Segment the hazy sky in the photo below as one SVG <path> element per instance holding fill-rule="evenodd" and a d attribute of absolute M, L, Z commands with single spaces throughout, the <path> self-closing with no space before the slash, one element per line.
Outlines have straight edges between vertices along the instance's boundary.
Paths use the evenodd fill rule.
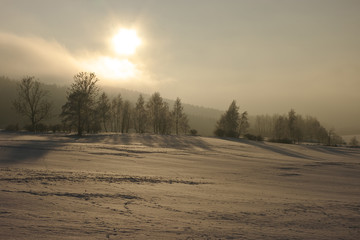
<path fill-rule="evenodd" d="M 114 85 L 149 93 L 159 90 L 163 97 L 174 99 L 178 96 L 185 102 L 225 110 L 234 98 L 243 110 L 248 110 L 249 114 L 286 113 L 293 107 L 297 113 L 314 115 L 335 127 L 360 126 L 360 1 L 333 0 L 216 0 L 164 0 L 132 1 L 30 0 L 0 0 L 0 75 L 19 78 L 25 75 L 35 75 L 42 81 L 57 82 L 67 84 L 72 81 L 72 76 L 79 71 L 95 71 L 105 85 Z M 112 39 L 121 28 L 134 29 L 141 40 L 141 44 L 133 55 L 125 56 L 115 52 Z"/>

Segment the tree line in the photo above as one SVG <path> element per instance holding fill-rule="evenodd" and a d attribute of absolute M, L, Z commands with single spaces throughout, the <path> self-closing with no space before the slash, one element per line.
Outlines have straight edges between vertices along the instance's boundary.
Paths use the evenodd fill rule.
<path fill-rule="evenodd" d="M 75 132 L 79 135 L 86 133 L 96 133 L 102 131 L 109 132 L 127 133 L 131 130 L 137 133 L 174 134 L 197 134 L 196 130 L 190 129 L 188 116 L 184 112 L 180 98 L 176 99 L 172 108 L 163 99 L 157 91 L 147 100 L 140 94 L 135 104 L 122 98 L 121 94 L 111 98 L 104 92 L 100 88 L 97 84 L 99 80 L 94 73 L 80 72 L 74 76 L 74 81 L 67 91 L 66 96 L 66 102 L 62 107 L 60 116 L 61 122 L 48 128 L 44 127 L 43 121 L 52 117 L 53 106 L 50 101 L 48 92 L 42 88 L 42 84 L 33 77 L 25 77 L 18 83 L 17 96 L 13 101 L 13 108 L 30 122 L 26 129 L 34 132 L 48 130 L 70 132 Z M 240 113 L 236 101 L 232 101 L 227 111 L 221 115 L 215 126 L 214 134 L 219 137 L 230 137 L 235 138 L 244 137 L 251 140 L 262 140 L 266 139 L 273 142 L 290 143 L 310 142 L 331 145 L 344 144 L 343 139 L 335 133 L 333 129 L 327 130 L 315 117 L 298 115 L 292 108 L 287 114 L 261 115 L 249 118 L 247 110 Z M 350 143 L 358 145 L 357 139 L 352 139 Z"/>
<path fill-rule="evenodd" d="M 340 136 L 335 133 L 334 129 L 327 129 L 322 125 L 318 119 L 312 116 L 303 117 L 292 109 L 286 114 L 281 115 L 277 114 L 273 115 L 259 115 L 254 118 L 251 130 L 254 134 L 263 136 L 274 142 L 291 143 L 309 142 L 310 143 L 319 143 L 329 145 L 333 145 L 344 144 L 344 140 Z"/>
<path fill-rule="evenodd" d="M 333 145 L 344 144 L 344 140 L 339 136 L 335 132 L 333 129 L 328 130 L 314 117 L 309 116 L 305 117 L 298 114 L 292 108 L 287 114 L 281 115 L 276 114 L 272 116 L 266 115 L 260 115 L 253 118 L 253 120 L 249 119 L 247 111 L 239 112 L 239 108 L 236 103 L 236 101 L 232 101 L 227 111 L 221 116 L 216 125 L 214 134 L 219 137 L 231 137 L 235 138 L 244 137 L 251 140 L 263 141 L 265 138 L 272 142 L 291 143 L 298 143 L 302 142 L 319 143 L 329 145 Z M 350 144 L 356 143 L 357 139 L 353 139 Z"/>
<path fill-rule="evenodd" d="M 52 128 L 53 131 L 60 131 L 71 132 L 76 131 L 79 136 L 85 133 L 96 133 L 102 131 L 106 131 L 127 133 L 132 129 L 138 133 L 150 132 L 157 134 L 187 134 L 190 130 L 189 121 L 187 116 L 184 112 L 180 98 L 177 98 L 172 109 L 170 109 L 169 104 L 165 102 L 158 92 L 154 93 L 147 102 L 140 94 L 134 107 L 130 101 L 123 99 L 120 94 L 111 99 L 105 92 L 101 92 L 100 88 L 97 84 L 99 80 L 94 73 L 80 72 L 74 76 L 74 81 L 66 93 L 66 103 L 62 106 L 62 110 L 60 116 L 61 122 Z M 13 102 L 14 109 L 20 114 L 28 119 L 30 123 L 29 130 L 37 132 L 41 130 L 43 125 L 42 122 L 48 118 L 52 117 L 52 105 L 47 92 L 42 88 L 40 83 L 33 77 L 24 77 L 18 85 L 16 98 Z"/>

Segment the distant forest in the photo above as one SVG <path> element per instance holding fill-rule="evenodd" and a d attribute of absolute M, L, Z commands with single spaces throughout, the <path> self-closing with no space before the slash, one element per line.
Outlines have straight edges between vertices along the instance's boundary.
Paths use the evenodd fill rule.
<path fill-rule="evenodd" d="M 327 145 L 340 145 L 345 144 L 344 140 L 332 129 L 328 130 L 314 117 L 309 116 L 305 117 L 296 113 L 294 109 L 292 109 L 286 114 L 281 115 L 277 114 L 271 116 L 269 115 L 260 115 L 253 117 L 250 123 L 247 111 L 241 113 L 235 101 L 233 101 L 226 112 L 222 115 L 217 123 L 215 131 L 215 135 L 221 137 L 228 137 L 237 138 L 242 136 L 251 140 L 261 141 L 266 140 L 274 142 L 294 144 L 303 142 L 312 143 L 319 143 Z M 350 144 L 356 146 L 357 142 L 356 138 L 351 141 Z"/>
<path fill-rule="evenodd" d="M 42 106 L 42 112 L 50 111 L 47 117 L 40 116 L 37 122 L 21 110 L 24 107 L 19 99 L 19 93 L 26 90 L 22 89 L 26 77 L 20 81 L 0 76 L 0 129 L 38 131 L 57 131 L 74 132 L 78 129 L 78 134 L 98 132 L 117 132 L 126 133 L 131 132 L 165 134 L 196 134 L 204 136 L 235 137 L 243 137 L 253 140 L 261 141 L 266 140 L 285 143 L 307 142 L 334 145 L 344 143 L 343 139 L 335 133 L 333 129 L 327 130 L 315 117 L 309 116 L 303 117 L 291 109 L 288 114 L 283 114 L 248 116 L 247 110 L 241 113 L 234 100 L 227 111 L 221 111 L 182 103 L 180 97 L 175 100 L 163 99 L 158 92 L 151 95 L 120 88 L 106 87 L 99 87 L 96 76 L 86 73 L 80 73 L 74 76 L 75 82 L 70 86 L 62 86 L 44 83 L 33 77 L 28 77 L 27 85 L 37 83 L 44 99 L 49 99 Z M 86 97 L 82 96 L 81 89 L 89 90 Z M 87 103 L 76 108 L 86 99 Z M 83 117 L 74 117 L 80 114 L 81 113 Z"/>

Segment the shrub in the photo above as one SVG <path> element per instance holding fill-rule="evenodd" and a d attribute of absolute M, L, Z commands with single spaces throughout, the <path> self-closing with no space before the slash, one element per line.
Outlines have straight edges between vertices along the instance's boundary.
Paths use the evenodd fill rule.
<path fill-rule="evenodd" d="M 45 132 L 49 131 L 48 130 L 48 126 L 45 124 L 40 123 L 36 125 L 36 132 L 40 133 Z M 29 125 L 25 125 L 24 128 L 27 131 L 31 132 L 35 132 L 35 129 L 34 129 L 32 124 L 27 124 Z"/>
<path fill-rule="evenodd" d="M 191 135 L 196 136 L 197 134 L 197 130 L 195 129 L 191 129 L 190 132 Z"/>
<path fill-rule="evenodd" d="M 238 138 L 239 136 L 239 135 L 236 131 L 232 130 L 228 130 L 230 131 L 227 131 L 225 135 L 228 137 L 234 138 Z"/>
<path fill-rule="evenodd" d="M 214 133 L 216 136 L 220 137 L 224 137 L 225 133 L 226 132 L 222 129 L 219 128 L 215 130 Z"/>
<path fill-rule="evenodd" d="M 244 137 L 249 140 L 256 141 L 264 141 L 264 139 L 261 135 L 255 136 L 257 135 L 253 135 L 248 133 L 249 134 L 245 134 Z"/>
<path fill-rule="evenodd" d="M 56 124 L 49 126 L 49 130 L 50 130 L 54 133 L 63 131 L 62 126 L 61 124 Z"/>
<path fill-rule="evenodd" d="M 13 131 L 11 132 L 15 131 L 19 131 L 19 125 L 17 124 L 10 124 L 4 129 L 7 131 Z"/>
<path fill-rule="evenodd" d="M 257 135 L 259 136 L 256 136 L 256 141 L 264 141 L 264 137 L 260 136 L 262 135 Z"/>

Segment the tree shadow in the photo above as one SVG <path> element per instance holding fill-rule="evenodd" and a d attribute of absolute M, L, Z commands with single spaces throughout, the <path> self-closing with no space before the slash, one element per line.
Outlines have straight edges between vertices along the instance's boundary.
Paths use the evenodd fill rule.
<path fill-rule="evenodd" d="M 195 136 L 187 136 L 167 135 L 145 134 L 135 134 L 131 133 L 129 134 L 126 133 L 122 134 L 104 134 L 88 135 L 80 138 L 72 137 L 77 141 L 89 143 L 100 143 L 120 145 L 143 145 L 149 147 L 156 148 L 166 148 L 185 149 L 200 148 L 206 150 L 211 150 L 212 146 L 203 140 L 199 137 Z"/>
<path fill-rule="evenodd" d="M 326 154 L 337 155 L 339 155 L 351 157 L 359 157 L 360 155 L 360 151 L 356 149 L 341 147 L 328 146 L 320 145 L 303 145 L 307 148 L 311 150 L 312 150 Z"/>
<path fill-rule="evenodd" d="M 0 149 L 1 153 L 0 158 L 0 164 L 10 165 L 14 164 L 18 164 L 28 162 L 35 162 L 44 158 L 49 152 L 54 150 L 64 145 L 64 140 L 53 137 L 55 136 L 47 135 L 45 139 L 41 140 L 37 139 L 9 140 L 0 140 Z M 21 134 L 15 133 L 8 136 L 12 137 L 20 136 L 39 136 L 39 134 L 19 133 Z"/>
<path fill-rule="evenodd" d="M 314 158 L 302 153 L 288 149 L 280 146 L 284 144 L 281 144 L 271 145 L 265 142 L 255 141 L 253 141 L 245 139 L 236 139 L 226 138 L 225 140 L 237 142 L 242 142 L 240 143 L 246 144 L 257 147 L 263 149 L 267 151 L 273 152 L 287 157 L 291 157 L 305 159 L 314 160 Z"/>
<path fill-rule="evenodd" d="M 190 149 L 195 147 L 200 148 L 206 150 L 211 150 L 211 145 L 207 143 L 200 138 L 195 136 L 185 136 L 165 135 L 161 136 L 157 135 L 146 135 L 148 136 L 144 136 L 144 140 L 146 140 L 141 143 L 143 144 L 150 147 L 172 148 L 179 149 Z"/>

